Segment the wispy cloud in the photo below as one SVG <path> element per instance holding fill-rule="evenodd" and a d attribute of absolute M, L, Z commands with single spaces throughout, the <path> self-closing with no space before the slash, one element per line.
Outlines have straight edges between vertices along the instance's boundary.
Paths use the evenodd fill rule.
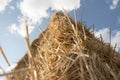
<path fill-rule="evenodd" d="M 118 4 L 120 1 L 120 0 L 106 0 L 106 3 L 111 6 L 109 8 L 112 10 L 116 9 L 118 5 Z"/>
<path fill-rule="evenodd" d="M 21 36 L 21 37 L 25 37 L 26 35 L 26 26 L 24 22 L 20 20 L 19 25 L 13 24 L 12 24 L 8 27 L 9 31 L 13 34 L 17 34 Z M 29 24 L 28 25 L 29 34 L 31 34 L 31 33 L 34 29 L 35 27 Z"/>
<path fill-rule="evenodd" d="M 50 11 L 55 10 L 63 10 L 63 8 L 67 10 L 68 11 L 73 11 L 71 10 L 76 9 L 80 7 L 80 0 L 23 0 L 21 1 L 19 7 L 20 5 L 21 14 L 22 12 L 23 16 L 25 16 L 33 22 L 34 22 L 34 23 L 39 21 L 43 18 L 45 18 L 49 16 L 48 10 L 52 10 Z"/>
<path fill-rule="evenodd" d="M 99 31 L 95 31 L 95 33 L 96 37 L 100 37 L 100 33 L 102 35 L 103 39 L 105 42 L 109 42 L 110 41 L 109 38 L 110 35 L 109 32 L 110 31 L 109 28 L 105 28 L 101 29 L 97 30 Z M 112 47 L 113 45 L 114 47 L 116 43 L 117 45 L 116 51 L 119 51 L 120 49 L 120 31 L 111 31 L 116 33 L 112 33 L 111 40 Z"/>
<path fill-rule="evenodd" d="M 0 0 L 0 13 L 4 11 L 6 7 L 12 0 Z"/>

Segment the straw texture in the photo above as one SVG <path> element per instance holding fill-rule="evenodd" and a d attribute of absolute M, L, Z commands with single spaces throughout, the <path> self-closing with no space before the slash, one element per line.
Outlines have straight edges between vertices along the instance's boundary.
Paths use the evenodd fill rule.
<path fill-rule="evenodd" d="M 56 12 L 51 18 L 51 19 L 47 27 L 32 43 L 30 47 L 30 52 L 34 63 L 32 65 L 30 64 L 29 59 L 28 53 L 25 54 L 22 59 L 18 61 L 17 65 L 14 69 L 14 71 L 25 68 L 27 68 L 31 65 L 33 69 L 29 69 L 26 71 L 21 71 L 14 74 L 9 75 L 9 76 L 8 80 L 17 80 L 13 77 L 16 76 L 18 80 L 66 80 L 120 80 L 120 55 L 107 43 L 105 43 L 99 39 L 94 36 L 86 27 L 83 23 L 79 22 L 73 22 L 75 21 L 66 14 L 67 13 Z M 34 77 L 34 78 L 31 77 L 35 76 Z"/>

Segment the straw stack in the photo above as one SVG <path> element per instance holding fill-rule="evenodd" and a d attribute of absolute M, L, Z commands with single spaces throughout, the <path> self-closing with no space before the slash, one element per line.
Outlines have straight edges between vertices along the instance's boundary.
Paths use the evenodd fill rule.
<path fill-rule="evenodd" d="M 18 80 L 120 80 L 120 55 L 107 43 L 105 43 L 101 40 L 97 38 L 87 29 L 85 25 L 79 22 L 75 22 L 65 13 L 57 12 L 52 16 L 50 21 L 46 29 L 40 34 L 38 38 L 33 41 L 30 47 L 31 57 L 32 55 L 32 63 L 31 65 L 31 60 L 29 60 L 29 56 L 27 52 L 24 57 L 19 61 L 13 71 L 14 71 L 14 76 L 13 74 L 9 75 L 9 76 L 8 80 L 16 80 L 15 77 L 16 76 Z M 15 72 L 16 70 L 24 69 L 26 68 L 30 68 L 26 71 L 22 70 L 18 72 Z M 32 65 L 32 68 L 28 66 Z"/>

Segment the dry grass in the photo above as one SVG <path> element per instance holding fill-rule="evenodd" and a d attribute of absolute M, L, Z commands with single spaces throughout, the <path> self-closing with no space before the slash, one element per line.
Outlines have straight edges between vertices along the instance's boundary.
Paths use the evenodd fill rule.
<path fill-rule="evenodd" d="M 5 75 L 9 75 L 8 80 L 16 80 L 15 75 L 17 78 L 17 80 L 120 80 L 120 56 L 116 51 L 115 53 L 115 49 L 110 46 L 110 44 L 102 42 L 102 36 L 100 40 L 98 38 L 94 37 L 94 34 L 90 32 L 89 31 L 86 27 L 86 26 L 76 20 L 76 16 L 75 17 L 75 22 L 68 16 L 66 12 L 64 14 L 60 12 L 56 12 L 51 18 L 51 20 L 46 29 L 46 30 L 41 33 L 38 38 L 33 41 L 31 45 L 30 46 L 27 25 L 26 28 L 27 35 L 25 39 L 26 40 L 27 52 L 23 58 L 17 63 L 17 65 L 11 73 L 4 74 Z M 75 16 L 77 14 L 75 12 L 74 14 Z M 40 27 L 40 31 L 42 31 Z"/>
<path fill-rule="evenodd" d="M 5 60 L 8 66 L 10 66 L 10 64 L 3 50 L 1 46 L 0 47 L 0 51 L 3 56 L 3 57 Z"/>

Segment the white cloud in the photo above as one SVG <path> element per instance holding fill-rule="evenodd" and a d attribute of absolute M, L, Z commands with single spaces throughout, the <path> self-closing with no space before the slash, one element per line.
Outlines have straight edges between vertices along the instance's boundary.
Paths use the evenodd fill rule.
<path fill-rule="evenodd" d="M 12 0 L 0 0 L 0 12 L 4 11 L 6 7 Z"/>
<path fill-rule="evenodd" d="M 109 42 L 109 28 L 104 28 L 102 29 L 97 30 L 99 31 L 95 31 L 95 36 L 100 37 L 100 33 L 101 34 L 105 42 Z"/>
<path fill-rule="evenodd" d="M 68 11 L 70 11 L 74 9 L 76 9 L 80 7 L 80 0 L 51 0 L 51 8 L 54 10 L 63 10 L 63 8 Z"/>
<path fill-rule="evenodd" d="M 112 45 L 118 44 L 117 45 L 117 51 L 120 50 L 120 31 L 116 32 L 117 33 L 113 36 L 111 37 L 113 37 L 112 41 Z"/>
<path fill-rule="evenodd" d="M 106 0 L 106 3 L 110 5 L 109 9 L 110 8 L 112 10 L 116 9 L 120 0 Z"/>
<path fill-rule="evenodd" d="M 70 10 L 76 9 L 80 7 L 80 0 L 22 0 L 20 3 L 19 7 L 20 6 L 21 13 L 24 14 L 22 15 L 26 17 L 34 23 L 39 21 L 43 18 L 45 18 L 49 16 L 48 10 L 51 10 L 49 9 L 54 10 L 62 10 L 63 8 L 67 10 L 68 11 L 72 11 Z"/>
<path fill-rule="evenodd" d="M 112 5 L 110 5 L 110 9 L 112 10 L 117 8 L 117 7 L 119 0 L 112 0 Z"/>
<path fill-rule="evenodd" d="M 47 11 L 50 6 L 50 1 L 48 0 L 24 0 L 20 2 L 20 7 L 21 13 L 24 14 L 22 15 L 27 17 L 31 20 L 33 21 L 31 22 L 36 22 L 40 20 L 41 18 L 45 17 L 49 16 L 48 15 Z"/>
<path fill-rule="evenodd" d="M 21 20 L 20 19 L 19 25 L 13 24 L 12 24 L 8 27 L 9 31 L 13 34 L 18 34 L 23 37 L 27 36 L 26 35 L 26 27 L 25 23 Z M 31 33 L 34 29 L 35 27 L 28 23 L 28 27 L 29 33 L 30 35 Z"/>
<path fill-rule="evenodd" d="M 95 35 L 96 37 L 100 37 L 100 34 L 102 34 L 103 39 L 105 42 L 109 42 L 110 41 L 109 38 L 110 34 L 109 36 L 109 30 L 110 32 L 109 28 L 104 28 L 102 29 L 101 29 L 97 31 L 95 31 Z M 119 51 L 120 49 L 120 31 L 116 31 L 115 33 L 112 33 L 111 40 L 112 47 L 113 45 L 114 47 L 116 43 L 117 45 L 116 51 Z M 113 32 L 115 31 L 111 31 Z"/>
<path fill-rule="evenodd" d="M 63 10 L 63 8 L 68 11 L 73 11 L 71 10 L 76 9 L 80 7 L 80 0 L 21 0 L 19 4 L 17 4 L 17 8 L 18 6 L 22 14 L 22 18 L 23 17 L 27 19 L 29 23 L 28 22 L 29 26 L 28 28 L 29 30 L 29 34 L 33 31 L 35 27 L 31 26 L 34 25 L 37 23 L 41 23 L 42 19 L 44 18 L 48 18 L 50 16 L 48 12 L 49 11 L 59 10 Z M 21 21 L 21 19 L 17 19 L 20 20 L 19 23 L 19 25 L 13 24 L 11 24 L 8 28 L 11 33 L 14 34 L 16 33 L 22 36 L 23 37 L 25 37 L 25 28 L 24 21 Z"/>

